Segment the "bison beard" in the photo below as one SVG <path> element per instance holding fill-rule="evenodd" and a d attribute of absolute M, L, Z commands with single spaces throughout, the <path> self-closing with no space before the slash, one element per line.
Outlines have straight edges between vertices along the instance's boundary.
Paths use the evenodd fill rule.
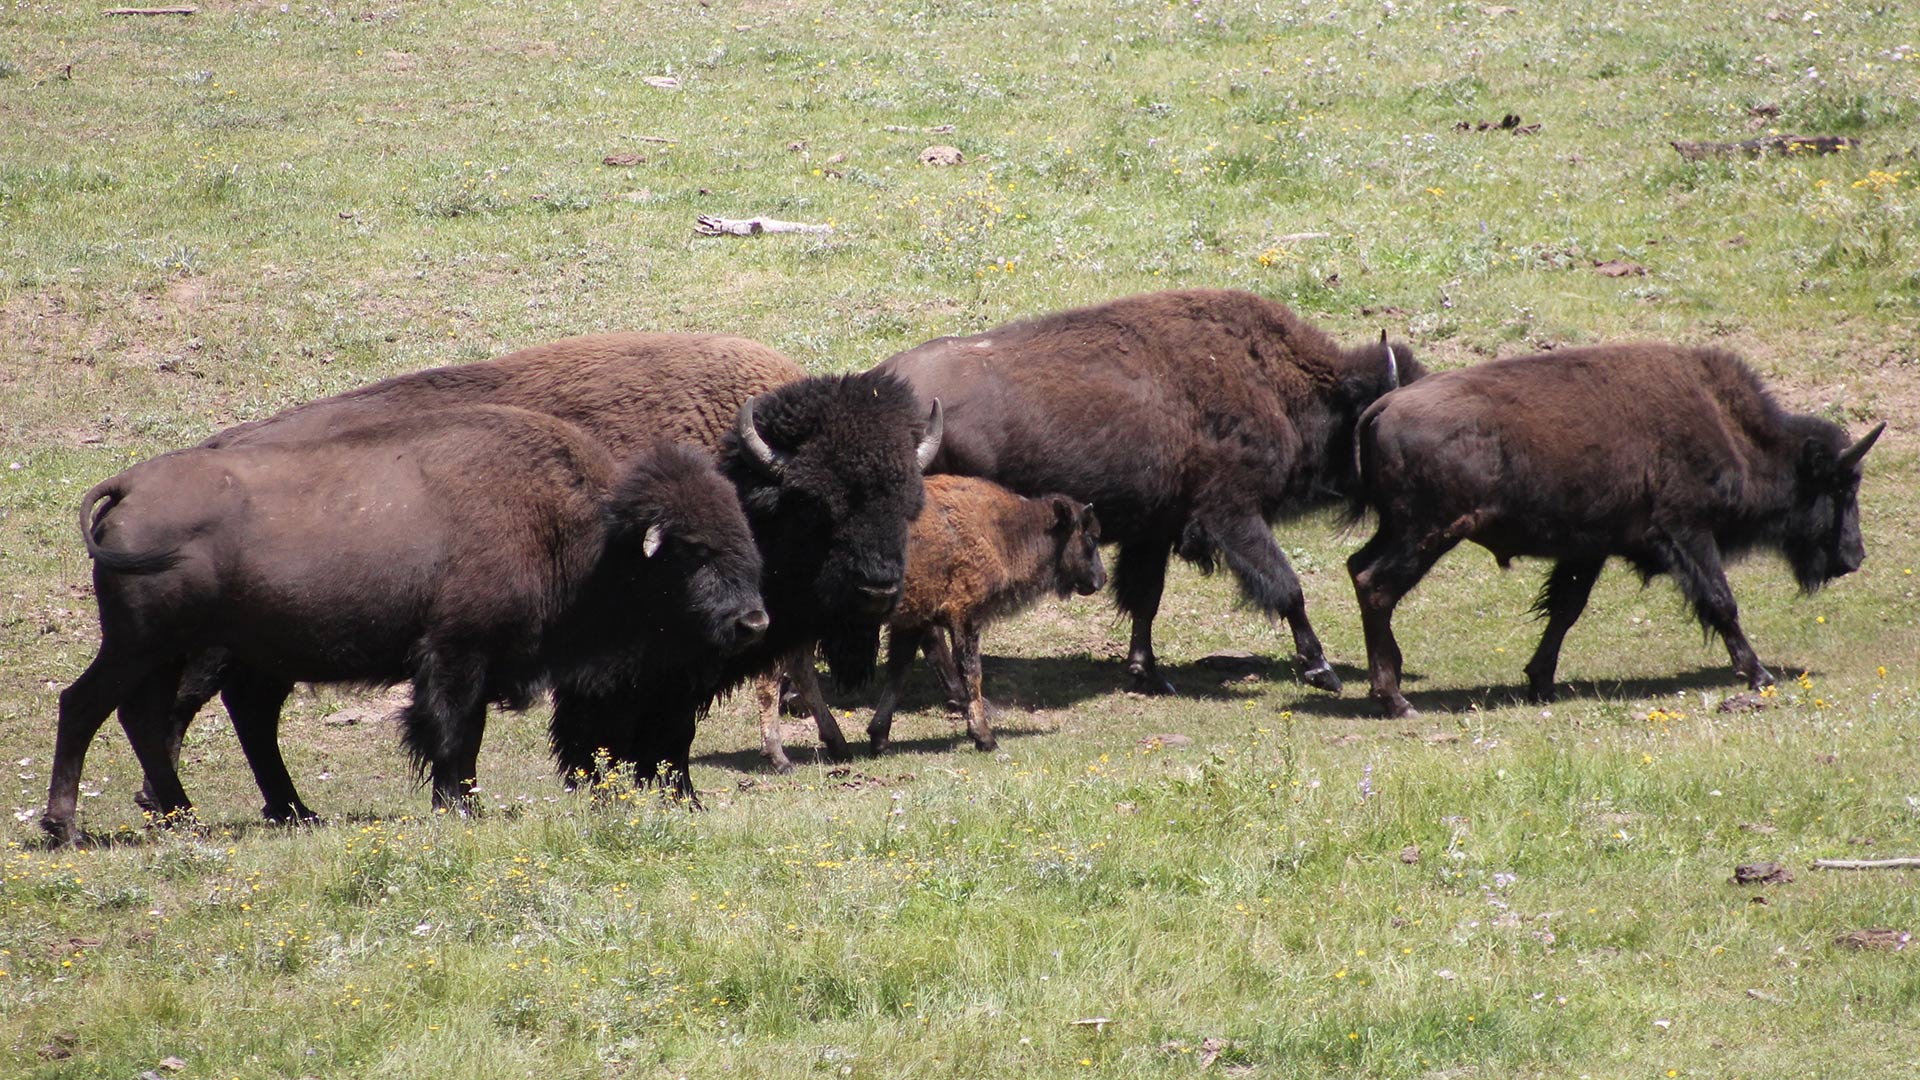
<path fill-rule="evenodd" d="M 1395 606 L 1445 553 L 1465 539 L 1487 548 L 1503 566 L 1517 555 L 1555 560 L 1534 608 L 1548 623 L 1526 671 L 1531 700 L 1552 700 L 1559 651 L 1608 557 L 1623 557 L 1645 578 L 1670 574 L 1705 630 L 1724 639 L 1735 672 L 1757 690 L 1773 681 L 1744 636 L 1722 563 L 1757 548 L 1782 552 L 1804 591 L 1858 568 L 1865 554 L 1856 509 L 1861 461 L 1885 424 L 1854 443 L 1831 421 L 1782 410 L 1741 360 L 1721 351 L 1642 344 L 1580 349 L 1495 361 L 1437 375 L 1380 400 L 1359 421 L 1356 451 L 1362 478 L 1358 504 L 1378 516 L 1378 529 L 1347 562 L 1362 614 L 1374 699 L 1393 717 L 1413 712 L 1400 689 L 1402 657 L 1390 625 Z"/>

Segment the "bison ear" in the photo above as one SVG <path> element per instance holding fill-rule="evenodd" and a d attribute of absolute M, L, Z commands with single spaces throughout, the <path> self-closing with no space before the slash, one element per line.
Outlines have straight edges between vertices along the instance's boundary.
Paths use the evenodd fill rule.
<path fill-rule="evenodd" d="M 644 557 L 651 558 L 657 554 L 663 543 L 666 535 L 663 526 L 657 522 L 648 527 L 644 535 L 642 543 L 642 552 Z"/>
<path fill-rule="evenodd" d="M 753 459 L 768 473 L 777 476 L 784 466 L 784 459 L 768 445 L 758 430 L 754 415 L 755 407 L 760 398 L 754 397 L 743 402 L 737 415 L 736 432 Z"/>
<path fill-rule="evenodd" d="M 932 463 L 939 450 L 944 435 L 943 409 L 940 399 L 934 398 L 928 420 L 926 433 L 917 446 L 916 457 L 920 470 L 924 473 Z"/>
<path fill-rule="evenodd" d="M 1078 516 L 1077 507 L 1073 501 L 1062 495 L 1050 496 L 1048 500 L 1052 507 L 1055 519 L 1053 530 L 1070 530 L 1075 523 Z"/>

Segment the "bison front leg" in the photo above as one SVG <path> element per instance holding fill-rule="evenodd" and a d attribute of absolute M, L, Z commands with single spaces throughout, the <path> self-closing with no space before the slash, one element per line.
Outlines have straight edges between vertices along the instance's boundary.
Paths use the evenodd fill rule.
<path fill-rule="evenodd" d="M 1529 681 L 1528 700 L 1537 703 L 1551 702 L 1556 696 L 1554 683 L 1558 657 L 1565 635 L 1583 611 L 1604 563 L 1604 558 L 1594 559 L 1563 559 L 1557 562 L 1543 587 L 1534 609 L 1548 620 L 1541 640 L 1525 669 Z"/>
<path fill-rule="evenodd" d="M 829 760 L 838 763 L 850 761 L 852 756 L 845 738 L 825 697 L 814 660 L 814 649 L 810 646 L 789 662 L 788 673 L 799 699 L 814 718 L 817 732 Z"/>
<path fill-rule="evenodd" d="M 938 629 L 902 629 L 897 627 L 889 630 L 885 680 L 875 704 L 874 713 L 868 725 L 870 755 L 877 757 L 891 744 L 892 720 L 899 698 L 918 652 L 930 641 L 939 637 Z"/>
<path fill-rule="evenodd" d="M 1138 691 L 1148 694 L 1161 695 L 1176 693 L 1176 688 L 1159 672 L 1152 642 L 1152 628 L 1163 594 L 1167 563 L 1174 544 L 1170 538 L 1122 542 L 1112 577 L 1116 604 L 1133 619 L 1127 667 Z"/>
<path fill-rule="evenodd" d="M 767 758 L 776 773 L 783 775 L 791 773 L 794 767 L 785 752 L 781 732 L 781 677 L 775 674 L 764 673 L 754 679 L 756 703 L 759 710 L 763 757 Z"/>
<path fill-rule="evenodd" d="M 1409 544 L 1384 524 L 1364 546 L 1349 557 L 1347 564 L 1359 604 L 1368 658 L 1372 696 L 1387 716 L 1397 718 L 1418 715 L 1400 690 L 1403 658 L 1391 628 L 1392 613 L 1399 602 L 1457 540 L 1443 534 L 1424 545 Z"/>
<path fill-rule="evenodd" d="M 1758 690 L 1774 683 L 1774 678 L 1762 665 L 1739 626 L 1737 606 L 1725 574 L 1717 546 L 1710 536 L 1664 535 L 1659 546 L 1683 594 L 1703 624 L 1723 638 L 1736 674 L 1746 679 L 1751 689 Z"/>
<path fill-rule="evenodd" d="M 476 658 L 430 653 L 414 676 L 414 699 L 404 713 L 404 741 L 417 762 L 423 764 L 432 782 L 432 806 L 437 810 L 451 810 L 464 814 L 471 811 L 477 771 L 477 759 L 484 732 L 486 708 L 484 664 Z"/>

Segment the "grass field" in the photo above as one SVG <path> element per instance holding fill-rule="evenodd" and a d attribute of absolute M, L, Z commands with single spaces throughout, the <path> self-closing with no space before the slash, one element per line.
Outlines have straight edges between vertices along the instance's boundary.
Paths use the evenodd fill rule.
<path fill-rule="evenodd" d="M 1186 1076 L 1892 1077 L 1920 1072 L 1916 948 L 1850 947 L 1852 931 L 1920 931 L 1913 873 L 1810 871 L 1812 858 L 1920 855 L 1920 460 L 1920 7 L 1896 3 L 1213 3 L 383 3 L 338 7 L 203 0 L 193 16 L 103 16 L 104 5 L 5 1 L 0 12 L 0 734 L 8 817 L 0 830 L 0 1076 L 45 1077 Z M 1392 331 L 1438 369 L 1564 344 L 1655 337 L 1740 350 L 1794 408 L 1890 430 L 1866 462 L 1866 567 L 1810 598 L 1766 558 L 1734 574 L 1746 630 L 1782 685 L 1759 711 L 1720 711 L 1739 685 L 1666 584 L 1611 571 L 1566 645 L 1560 703 L 1519 704 L 1540 570 L 1457 552 L 1408 599 L 1397 622 L 1418 722 L 1376 720 L 1358 687 L 1364 655 L 1343 559 L 1365 536 L 1310 518 L 1280 531 L 1349 692 L 1335 699 L 1299 685 L 1284 635 L 1235 605 L 1230 581 L 1175 572 L 1158 630 L 1176 699 L 1123 693 L 1126 626 L 1095 601 L 1046 606 L 986 638 L 1001 752 L 978 755 L 917 676 L 890 757 L 829 770 L 796 732 L 793 776 L 764 772 L 746 694 L 717 707 L 695 746 L 702 815 L 623 789 L 569 797 L 548 772 L 540 714 L 497 717 L 480 763 L 488 810 L 470 821 L 429 816 L 378 700 L 323 688 L 294 699 L 283 734 L 294 776 L 328 827 L 267 828 L 229 726 L 210 713 L 191 732 L 184 771 L 202 826 L 148 831 L 131 801 L 139 773 L 111 727 L 90 754 L 81 811 L 95 845 L 50 852 L 38 836 L 58 691 L 89 662 L 98 637 L 73 513 L 79 492 L 133 460 L 382 376 L 599 329 L 723 330 L 766 340 L 817 372 L 861 369 L 924 339 L 1147 289 L 1234 286 L 1283 300 L 1348 342 Z M 1776 132 L 1856 137 L 1849 153 L 1683 161 L 1669 140 L 1738 141 Z M 698 214 L 832 223 L 831 234 L 697 238 Z M 1785 863 L 1793 881 L 1735 887 L 1736 863 Z M 920 165 L 929 145 L 957 147 L 962 165 Z M 1225 648 L 1257 657 L 1224 671 L 1199 662 Z M 866 698 L 836 698 L 857 730 Z"/>

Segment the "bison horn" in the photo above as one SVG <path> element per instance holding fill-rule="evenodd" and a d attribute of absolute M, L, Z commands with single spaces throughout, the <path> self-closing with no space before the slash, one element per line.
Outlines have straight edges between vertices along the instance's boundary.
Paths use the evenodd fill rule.
<path fill-rule="evenodd" d="M 741 404 L 737 421 L 737 432 L 746 448 L 760 465 L 768 471 L 776 474 L 782 469 L 783 461 L 765 441 L 758 431 L 754 416 L 755 398 L 751 398 Z"/>
<path fill-rule="evenodd" d="M 664 527 L 657 522 L 648 527 L 643 538 L 642 548 L 643 556 L 650 559 L 658 552 L 664 541 L 665 537 Z"/>
<path fill-rule="evenodd" d="M 1397 389 L 1400 384 L 1396 357 L 1390 345 L 1386 350 L 1387 372 L 1386 384 L 1388 390 Z"/>
<path fill-rule="evenodd" d="M 1883 421 L 1840 455 L 1839 462 L 1844 467 L 1849 467 L 1861 460 L 1883 432 L 1887 424 Z"/>
<path fill-rule="evenodd" d="M 935 397 L 929 416 L 926 434 L 918 445 L 916 455 L 919 468 L 924 472 L 932 463 L 941 445 L 944 429 L 942 403 Z"/>

